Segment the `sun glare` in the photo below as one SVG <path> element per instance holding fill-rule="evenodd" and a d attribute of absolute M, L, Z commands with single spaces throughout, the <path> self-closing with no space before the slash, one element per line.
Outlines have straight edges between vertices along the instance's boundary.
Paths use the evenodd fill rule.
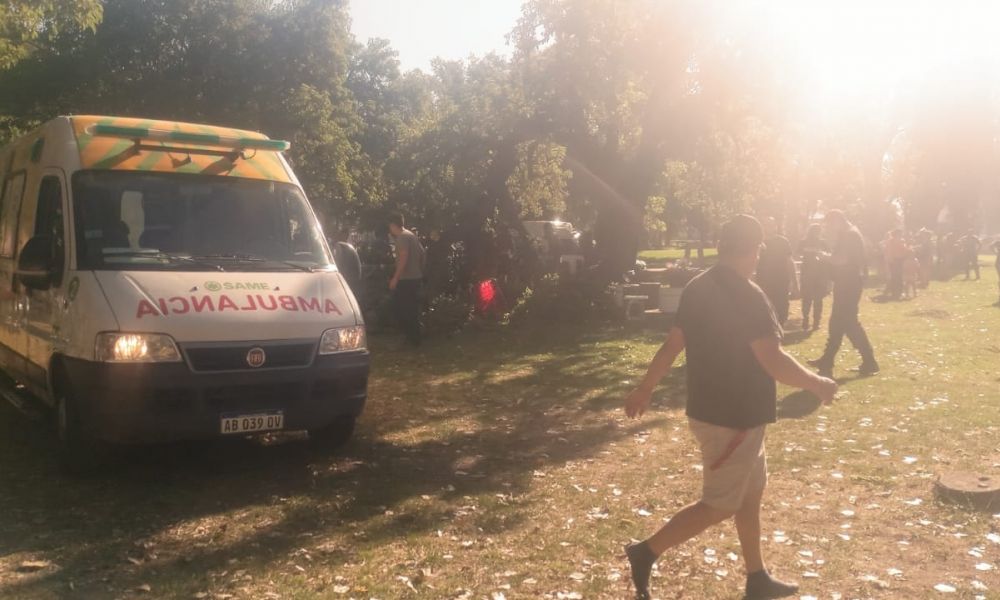
<path fill-rule="evenodd" d="M 829 1 L 775 0 L 757 4 L 747 16 L 763 20 L 758 26 L 785 55 L 788 67 L 797 70 L 803 78 L 799 88 L 807 105 L 826 114 L 868 106 L 889 100 L 904 87 L 924 85 L 957 70 L 996 65 L 1000 56 L 1000 1 L 919 1 L 909 0 Z M 992 74 L 998 71 L 983 69 Z"/>

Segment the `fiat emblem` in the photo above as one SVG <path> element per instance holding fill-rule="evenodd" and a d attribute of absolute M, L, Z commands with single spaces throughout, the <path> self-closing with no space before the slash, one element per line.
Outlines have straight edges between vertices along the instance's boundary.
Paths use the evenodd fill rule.
<path fill-rule="evenodd" d="M 264 350 L 258 346 L 249 350 L 246 357 L 247 364 L 252 368 L 258 368 L 263 366 L 266 361 L 266 354 Z"/>

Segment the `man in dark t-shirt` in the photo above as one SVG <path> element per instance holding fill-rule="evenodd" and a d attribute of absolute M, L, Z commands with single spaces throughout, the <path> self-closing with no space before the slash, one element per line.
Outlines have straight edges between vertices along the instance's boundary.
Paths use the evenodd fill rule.
<path fill-rule="evenodd" d="M 769 300 L 751 278 L 756 269 L 764 234 L 758 221 L 750 216 L 738 216 L 724 226 L 719 240 L 719 264 L 691 281 L 683 292 L 674 324 L 639 386 L 626 398 L 626 414 L 635 419 L 648 409 L 652 392 L 681 352 L 686 350 L 689 425 L 701 449 L 704 481 L 701 500 L 684 508 L 649 539 L 626 547 L 637 599 L 649 599 L 649 578 L 652 565 L 662 553 L 694 537 L 712 525 L 734 517 L 747 571 L 746 600 L 759 600 L 789 596 L 797 592 L 797 586 L 776 581 L 767 573 L 760 546 L 760 505 L 767 478 L 764 448 L 765 427 L 776 419 L 776 381 L 815 393 L 825 405 L 831 403 L 838 386 L 834 381 L 812 374 L 781 349 L 782 331 Z"/>
<path fill-rule="evenodd" d="M 840 210 L 832 210 L 827 213 L 825 220 L 828 236 L 833 242 L 833 253 L 825 258 L 833 276 L 833 304 L 829 325 L 829 335 L 824 354 L 819 358 L 807 362 L 817 368 L 819 375 L 832 378 L 835 359 L 846 335 L 862 357 L 862 362 L 858 369 L 860 375 L 869 376 L 877 374 L 880 368 L 876 360 L 872 346 L 859 317 L 860 305 L 867 269 L 864 240 L 860 232 Z"/>

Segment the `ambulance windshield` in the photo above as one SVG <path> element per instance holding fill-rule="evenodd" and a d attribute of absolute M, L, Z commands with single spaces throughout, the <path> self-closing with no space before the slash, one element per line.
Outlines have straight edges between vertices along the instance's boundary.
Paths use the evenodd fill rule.
<path fill-rule="evenodd" d="M 237 271 L 329 268 L 332 262 L 315 217 L 299 189 L 295 185 L 260 180 L 129 171 L 80 171 L 73 176 L 73 196 L 78 265 L 81 270 L 213 270 Z"/>

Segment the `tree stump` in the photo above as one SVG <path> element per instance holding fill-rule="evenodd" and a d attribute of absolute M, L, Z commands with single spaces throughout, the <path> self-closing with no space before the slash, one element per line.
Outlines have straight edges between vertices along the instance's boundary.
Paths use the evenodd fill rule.
<path fill-rule="evenodd" d="M 943 473 L 938 479 L 935 485 L 936 493 L 942 500 L 980 510 L 993 512 L 1000 511 L 1000 477 L 979 473 L 961 472 Z"/>

